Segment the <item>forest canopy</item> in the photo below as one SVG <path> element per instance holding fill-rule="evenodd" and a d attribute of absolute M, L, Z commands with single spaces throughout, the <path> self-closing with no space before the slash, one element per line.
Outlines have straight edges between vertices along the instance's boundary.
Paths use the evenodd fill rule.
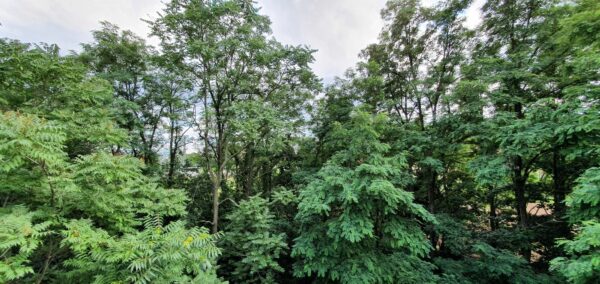
<path fill-rule="evenodd" d="M 103 21 L 79 51 L 64 52 L 55 44 L 25 42 L 0 37 L 0 283 L 598 283 L 600 276 L 600 2 L 596 0 L 484 0 L 481 23 L 474 28 L 465 26 L 466 12 L 473 4 L 471 0 L 439 0 L 433 6 L 418 0 L 389 0 L 380 14 L 385 23 L 376 43 L 364 47 L 356 65 L 328 84 L 311 69 L 316 51 L 305 45 L 285 45 L 272 36 L 270 19 L 250 0 L 167 0 L 154 20 L 144 20 L 152 32 L 144 36 Z"/>

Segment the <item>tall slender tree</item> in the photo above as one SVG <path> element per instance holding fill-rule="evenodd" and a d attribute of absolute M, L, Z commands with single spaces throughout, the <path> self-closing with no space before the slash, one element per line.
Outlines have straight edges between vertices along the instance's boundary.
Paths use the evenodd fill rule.
<path fill-rule="evenodd" d="M 202 151 L 205 162 L 205 170 L 211 178 L 213 201 L 212 208 L 213 216 L 212 220 L 213 232 L 218 231 L 220 195 L 228 174 L 232 172 L 231 163 L 237 153 L 231 153 L 233 141 L 238 134 L 231 128 L 236 113 L 232 110 L 235 106 L 260 99 L 266 107 L 271 107 L 277 110 L 299 115 L 306 98 L 311 97 L 311 89 L 316 84 L 316 79 L 308 67 L 308 63 L 312 61 L 311 50 L 300 47 L 287 47 L 267 38 L 270 31 L 268 18 L 259 14 L 257 8 L 249 1 L 183 1 L 175 0 L 168 3 L 156 21 L 151 23 L 153 34 L 161 40 L 161 47 L 166 54 L 178 59 L 179 66 L 194 76 L 197 92 L 195 110 L 195 130 L 202 142 Z M 239 151 L 246 151 L 253 143 L 238 148 Z"/>

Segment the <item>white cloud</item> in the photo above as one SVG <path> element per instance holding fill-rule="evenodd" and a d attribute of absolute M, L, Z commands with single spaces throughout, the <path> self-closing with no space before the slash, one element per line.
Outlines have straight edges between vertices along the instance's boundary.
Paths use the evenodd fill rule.
<path fill-rule="evenodd" d="M 466 17 L 465 26 L 471 29 L 475 28 L 476 27 L 481 23 L 482 19 L 482 14 L 481 9 L 483 6 L 485 1 L 483 0 L 475 0 L 471 5 L 465 12 L 466 12 Z"/>
<path fill-rule="evenodd" d="M 378 13 L 386 0 L 324 0 L 259 0 L 258 5 L 263 7 L 260 12 L 271 17 L 274 36 L 282 42 L 295 45 L 304 44 L 319 50 L 315 55 L 316 61 L 313 67 L 318 75 L 327 79 L 340 75 L 349 67 L 353 66 L 360 50 L 370 43 L 375 42 L 382 24 Z M 0 0 L 0 37 L 14 38 L 26 42 L 38 42 L 57 43 L 63 50 L 79 50 L 81 42 L 90 42 L 92 39 L 90 31 L 98 28 L 100 21 L 106 20 L 143 36 L 147 35 L 149 30 L 146 24 L 139 19 L 153 18 L 163 5 L 160 0 L 50 0 L 46 1 L 34 0 Z"/>
<path fill-rule="evenodd" d="M 336 76 L 342 75 L 347 68 L 354 66 L 358 59 L 358 53 L 369 44 L 377 41 L 377 37 L 383 25 L 379 12 L 384 6 L 386 0 L 295 0 L 291 1 L 271 0 L 258 0 L 259 5 L 263 7 L 262 12 L 269 16 L 273 23 L 272 27 L 274 36 L 282 42 L 290 44 L 307 44 L 318 51 L 315 55 L 316 62 L 313 67 L 316 73 L 321 76 L 327 81 Z"/>
<path fill-rule="evenodd" d="M 38 42 L 57 43 L 62 49 L 71 50 L 79 50 L 79 43 L 92 41 L 91 30 L 99 28 L 99 22 L 105 20 L 116 24 L 123 28 L 129 29 L 142 36 L 146 35 L 149 30 L 144 22 L 139 19 L 154 17 L 162 5 L 160 0 L 131 0 L 127 1 L 113 0 L 51 0 L 47 1 L 33 0 L 21 0 L 17 1 L 7 0 L 0 0 L 0 36 L 18 39 L 25 42 Z"/>
<path fill-rule="evenodd" d="M 369 44 L 377 41 L 377 37 L 383 25 L 379 12 L 385 6 L 385 0 L 258 0 L 258 5 L 262 7 L 261 13 L 265 14 L 271 18 L 273 35 L 283 43 L 296 45 L 305 44 L 318 51 L 315 55 L 316 61 L 313 65 L 315 72 L 328 82 L 335 76 L 340 76 L 348 68 L 354 66 L 358 59 L 358 53 Z M 0 0 L 0 37 L 14 38 L 26 42 L 39 42 L 56 43 L 64 50 L 79 50 L 81 42 L 90 42 L 92 38 L 90 31 L 99 28 L 99 21 L 108 21 L 130 30 L 141 36 L 146 36 L 149 30 L 146 24 L 139 19 L 153 19 L 164 4 L 159 0 L 20 0 Z M 480 21 L 480 8 L 484 0 L 475 0 L 475 5 L 467 11 L 467 26 L 472 27 Z"/>

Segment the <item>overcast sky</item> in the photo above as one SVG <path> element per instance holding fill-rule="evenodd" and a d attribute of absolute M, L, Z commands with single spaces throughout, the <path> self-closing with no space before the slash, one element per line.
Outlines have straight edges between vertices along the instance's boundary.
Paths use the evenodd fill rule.
<path fill-rule="evenodd" d="M 346 69 L 353 66 L 358 59 L 358 53 L 369 44 L 375 42 L 383 24 L 379 12 L 384 6 L 386 0 L 258 0 L 258 5 L 262 8 L 260 13 L 268 15 L 272 22 L 273 35 L 281 42 L 294 45 L 305 44 L 318 51 L 315 56 L 316 61 L 313 65 L 314 71 L 328 82 L 335 76 L 341 76 Z M 0 37 L 14 38 L 26 42 L 40 42 L 55 43 L 65 50 L 79 50 L 81 42 L 91 42 L 91 30 L 99 28 L 99 22 L 105 20 L 116 24 L 122 28 L 131 30 L 141 36 L 146 36 L 148 32 L 147 25 L 139 19 L 154 19 L 163 5 L 159 0 L 0 0 Z M 475 25 L 480 17 L 478 9 L 482 0 L 477 0 L 475 6 L 467 12 L 469 25 Z"/>

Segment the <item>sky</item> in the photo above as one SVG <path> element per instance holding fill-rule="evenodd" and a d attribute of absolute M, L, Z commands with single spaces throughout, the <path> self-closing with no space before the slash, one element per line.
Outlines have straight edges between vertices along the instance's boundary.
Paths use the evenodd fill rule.
<path fill-rule="evenodd" d="M 346 69 L 353 67 L 358 60 L 358 53 L 369 44 L 376 42 L 383 23 L 380 17 L 380 10 L 385 6 L 385 0 L 258 0 L 257 4 L 261 7 L 261 13 L 271 17 L 273 36 L 282 43 L 294 45 L 305 45 L 317 50 L 312 70 L 327 82 L 331 82 L 335 76 L 342 76 Z M 99 21 L 108 21 L 117 25 L 124 29 L 128 29 L 143 37 L 149 33 L 148 25 L 140 19 L 155 19 L 163 4 L 158 0 L 0 0 L 0 37 L 12 38 L 27 42 L 36 42 L 56 43 L 64 50 L 80 51 L 80 43 L 92 41 L 91 31 L 99 28 Z M 483 0 L 476 0 L 472 8 L 467 11 L 467 26 L 475 26 L 480 18 L 479 8 Z M 157 44 L 156 40 L 148 39 L 149 44 Z"/>

